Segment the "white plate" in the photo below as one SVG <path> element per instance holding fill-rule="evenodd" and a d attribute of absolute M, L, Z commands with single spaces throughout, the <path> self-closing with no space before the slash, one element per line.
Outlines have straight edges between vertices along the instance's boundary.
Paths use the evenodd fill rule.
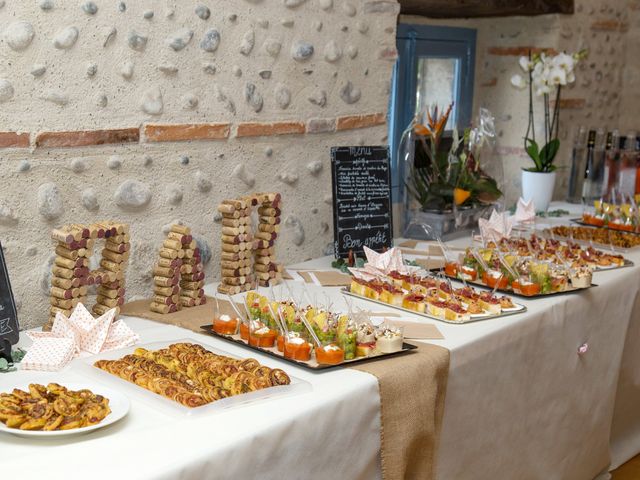
<path fill-rule="evenodd" d="M 15 428 L 10 428 L 0 421 L 0 432 L 5 432 L 19 436 L 26 437 L 55 437 L 82 434 L 111 425 L 127 415 L 130 407 L 130 403 L 128 398 L 122 394 L 112 389 L 95 382 L 89 380 L 82 383 L 61 383 L 62 386 L 75 391 L 83 389 L 89 389 L 95 394 L 101 395 L 109 399 L 110 414 L 98 424 L 80 428 L 67 430 L 41 431 L 36 431 L 22 430 Z M 28 392 L 28 385 L 35 382 L 22 382 L 14 387 Z"/>

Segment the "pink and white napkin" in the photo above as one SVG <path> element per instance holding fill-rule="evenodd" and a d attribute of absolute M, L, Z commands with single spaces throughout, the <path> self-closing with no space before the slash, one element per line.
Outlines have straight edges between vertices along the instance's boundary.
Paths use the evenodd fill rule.
<path fill-rule="evenodd" d="M 28 369 L 52 371 L 60 370 L 76 355 L 89 355 L 134 345 L 139 342 L 139 336 L 129 328 L 123 320 L 114 321 L 115 309 L 111 309 L 96 319 L 82 304 L 78 304 L 75 308 L 70 317 L 57 313 L 51 332 L 26 332 L 34 342 L 22 362 L 23 368 Z M 67 355 L 70 347 L 71 355 Z"/>
<path fill-rule="evenodd" d="M 521 197 L 518 201 L 515 213 L 513 217 L 514 222 L 520 224 L 527 224 L 534 223 L 536 215 L 535 211 L 535 207 L 532 199 L 526 201 Z"/>
<path fill-rule="evenodd" d="M 479 219 L 478 224 L 484 241 L 492 241 L 496 242 L 501 240 L 503 238 L 508 238 L 510 235 L 514 225 L 514 219 L 505 212 L 499 213 L 494 209 L 489 219 Z"/>
<path fill-rule="evenodd" d="M 397 248 L 392 248 L 383 253 L 378 253 L 364 246 L 364 250 L 367 261 L 363 268 L 349 268 L 349 270 L 355 277 L 366 281 L 370 281 L 374 279 L 388 274 L 394 271 L 404 274 L 408 274 L 420 269 L 420 267 L 409 266 L 405 264 L 401 251 Z"/>

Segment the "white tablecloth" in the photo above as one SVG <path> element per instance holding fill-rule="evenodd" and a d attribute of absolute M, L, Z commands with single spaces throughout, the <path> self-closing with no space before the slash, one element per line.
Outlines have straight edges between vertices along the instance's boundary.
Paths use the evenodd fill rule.
<path fill-rule="evenodd" d="M 437 471 L 439 479 L 591 479 L 608 469 L 610 432 L 625 336 L 640 330 L 640 319 L 629 322 L 639 288 L 640 266 L 596 274 L 597 287 L 583 293 L 528 301 L 526 314 L 463 325 L 434 322 L 446 338 L 435 342 L 451 350 L 451 363 Z M 68 478 L 68 471 L 82 472 L 97 478 L 248 478 L 317 478 L 366 479 L 379 477 L 379 400 L 375 378 L 366 374 L 345 369 L 317 375 L 288 365 L 280 366 L 313 384 L 313 392 L 193 420 L 168 416 L 133 398 L 131 415 L 115 426 L 71 440 L 37 443 L 0 434 L 1 464 L 7 473 L 29 473 Z M 613 458 L 640 452 L 640 415 L 637 400 L 640 396 L 636 340 L 628 336 L 615 416 L 625 428 L 612 437 Z M 135 319 L 129 321 L 146 342 L 194 336 L 216 347 L 246 357 L 248 352 L 237 346 L 180 329 Z M 338 288 L 307 287 L 322 302 L 325 292 L 337 308 L 346 308 Z M 61 383 L 81 379 L 71 366 L 57 377 Z M 329 257 L 298 265 L 307 268 L 327 268 Z M 0 392 L 12 384 L 12 379 L 28 375 L 0 375 Z M 355 305 L 377 311 L 384 308 L 359 299 Z M 297 296 L 301 296 L 301 282 L 289 282 Z M 279 361 L 256 355 L 262 361 L 272 366 Z M 587 353 L 578 356 L 578 347 L 588 343 Z M 640 252 L 628 256 L 640 265 Z M 51 445 L 65 445 L 63 453 Z"/>
<path fill-rule="evenodd" d="M 376 378 L 367 374 L 348 369 L 316 374 L 246 350 L 226 342 L 178 328 L 138 319 L 127 319 L 128 323 L 140 334 L 143 342 L 191 338 L 239 356 L 253 356 L 266 365 L 284 367 L 290 374 L 312 383 L 313 392 L 276 399 L 194 419 L 168 415 L 135 398 L 131 398 L 132 407 L 128 416 L 114 425 L 88 434 L 57 440 L 24 439 L 8 434 L 0 434 L 0 462 L 4 477 L 62 479 L 78 478 L 107 479 L 241 479 L 328 478 L 373 479 L 380 478 L 379 453 L 379 398 Z M 77 371 L 77 365 L 71 365 L 59 374 L 24 371 L 0 375 L 0 391 L 9 391 L 17 381 L 54 379 L 59 383 L 83 381 L 84 376 Z"/>

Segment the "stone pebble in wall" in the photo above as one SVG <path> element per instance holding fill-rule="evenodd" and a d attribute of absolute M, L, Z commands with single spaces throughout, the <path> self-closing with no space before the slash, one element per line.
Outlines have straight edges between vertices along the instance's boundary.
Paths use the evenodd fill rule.
<path fill-rule="evenodd" d="M 269 55 L 273 57 L 277 57 L 281 50 L 282 44 L 278 39 L 272 37 L 268 37 L 265 41 L 263 45 L 263 50 Z"/>
<path fill-rule="evenodd" d="M 337 62 L 341 58 L 343 54 L 342 49 L 334 40 L 330 40 L 325 46 L 324 51 L 324 57 L 326 61 L 332 63 Z"/>
<path fill-rule="evenodd" d="M 235 104 L 217 84 L 215 84 L 213 88 L 214 95 L 217 101 L 220 102 L 227 111 L 235 115 L 236 111 Z"/>
<path fill-rule="evenodd" d="M 37 209 L 41 216 L 47 220 L 54 220 L 60 216 L 61 216 L 64 211 L 64 207 L 62 197 L 58 188 L 55 183 L 49 182 L 50 183 L 45 183 L 39 186 L 37 192 Z"/>
<path fill-rule="evenodd" d="M 107 167 L 111 170 L 115 170 L 119 169 L 122 165 L 122 160 L 119 156 L 115 155 L 112 155 L 107 161 Z"/>
<path fill-rule="evenodd" d="M 146 90 L 143 94 L 141 100 L 140 106 L 143 111 L 148 114 L 153 115 L 158 115 L 162 114 L 164 106 L 163 101 L 162 92 L 158 86 L 153 86 Z"/>
<path fill-rule="evenodd" d="M 205 5 L 199 4 L 201 5 L 196 6 L 195 13 L 199 18 L 203 20 L 207 20 L 210 18 L 211 12 L 209 8 Z"/>
<path fill-rule="evenodd" d="M 316 160 L 307 164 L 307 168 L 309 172 L 313 175 L 317 175 L 318 174 L 322 171 L 323 165 L 321 161 L 320 160 Z"/>
<path fill-rule="evenodd" d="M 312 44 L 306 41 L 299 40 L 293 43 L 291 50 L 291 54 L 293 59 L 299 62 L 304 61 L 308 59 L 312 56 L 314 52 L 314 48 Z"/>
<path fill-rule="evenodd" d="M 68 50 L 74 46 L 78 38 L 79 34 L 79 30 L 74 26 L 69 26 L 59 31 L 55 36 L 53 42 L 54 47 L 58 49 Z"/>
<path fill-rule="evenodd" d="M 299 6 L 306 2 L 308 0 L 283 0 L 285 7 L 290 8 L 294 8 Z"/>
<path fill-rule="evenodd" d="M 278 174 L 277 178 L 282 182 L 286 184 L 291 186 L 295 185 L 298 181 L 299 177 L 296 173 L 288 172 L 284 172 L 279 174 Z"/>
<path fill-rule="evenodd" d="M 261 94 L 257 90 L 256 86 L 250 82 L 245 85 L 245 99 L 254 112 L 258 113 L 262 110 L 263 106 L 263 98 Z"/>
<path fill-rule="evenodd" d="M 41 0 L 39 3 L 39 7 L 44 11 L 50 11 L 54 8 L 54 4 L 53 0 Z"/>
<path fill-rule="evenodd" d="M 0 103 L 8 101 L 13 98 L 14 94 L 14 89 L 12 84 L 6 79 L 0 78 Z"/>
<path fill-rule="evenodd" d="M 134 71 L 134 63 L 131 61 L 125 61 L 122 65 L 120 71 L 121 75 L 124 79 L 129 80 L 133 77 Z"/>
<path fill-rule="evenodd" d="M 292 240 L 295 245 L 299 246 L 303 244 L 305 240 L 305 234 L 303 225 L 299 218 L 293 215 L 289 215 L 286 219 L 284 223 L 286 228 L 291 228 L 293 231 L 293 236 Z"/>
<path fill-rule="evenodd" d="M 127 40 L 129 47 L 134 50 L 139 51 L 143 51 L 147 45 L 148 37 L 138 33 L 133 29 L 128 35 Z"/>
<path fill-rule="evenodd" d="M 358 88 L 354 87 L 353 83 L 351 81 L 347 81 L 341 86 L 339 91 L 340 97 L 345 103 L 349 104 L 353 104 L 359 101 L 361 97 L 361 92 Z"/>
<path fill-rule="evenodd" d="M 198 170 L 195 174 L 196 186 L 201 193 L 205 193 L 209 192 L 212 188 L 212 182 L 204 175 L 202 171 Z"/>
<path fill-rule="evenodd" d="M 89 63 L 88 65 L 87 63 L 86 73 L 88 77 L 93 77 L 97 74 L 98 66 L 96 63 Z"/>
<path fill-rule="evenodd" d="M 3 202 L 0 205 L 0 224 L 5 226 L 10 225 L 16 224 L 18 222 L 18 218 L 13 210 L 10 206 Z"/>
<path fill-rule="evenodd" d="M 217 69 L 216 65 L 210 62 L 206 62 L 202 64 L 202 68 L 204 72 L 210 75 L 214 75 L 217 71 Z"/>
<path fill-rule="evenodd" d="M 319 4 L 321 9 L 326 11 L 327 10 L 331 9 L 333 6 L 333 0 L 319 0 Z"/>
<path fill-rule="evenodd" d="M 239 52 L 244 55 L 248 56 L 254 48 L 255 42 L 255 34 L 254 30 L 248 30 L 244 35 L 241 42 Z"/>
<path fill-rule="evenodd" d="M 215 52 L 219 46 L 220 40 L 220 34 L 217 30 L 212 28 L 206 31 L 203 38 L 200 43 L 201 49 L 208 52 Z"/>
<path fill-rule="evenodd" d="M 327 95 L 326 91 L 319 89 L 313 92 L 308 98 L 309 102 L 320 107 L 325 107 L 327 102 Z"/>
<path fill-rule="evenodd" d="M 193 94 L 192 93 L 188 93 L 181 97 L 181 101 L 182 107 L 185 110 L 192 110 L 198 107 L 199 101 L 197 97 Z"/>
<path fill-rule="evenodd" d="M 114 39 L 117 34 L 117 30 L 116 27 L 112 26 L 110 27 L 106 27 L 103 31 L 104 38 L 105 38 L 103 42 L 103 47 L 106 47 L 112 39 Z"/>
<path fill-rule="evenodd" d="M 356 58 L 358 54 L 358 50 L 356 46 L 351 45 L 349 46 L 348 46 L 346 50 L 347 54 L 351 59 L 355 59 Z"/>
<path fill-rule="evenodd" d="M 244 164 L 238 164 L 232 172 L 232 175 L 240 180 L 249 187 L 253 187 L 255 184 L 255 178 L 246 168 Z"/>
<path fill-rule="evenodd" d="M 356 15 L 357 11 L 355 6 L 349 3 L 343 3 L 342 5 L 342 9 L 346 16 L 352 17 Z"/>
<path fill-rule="evenodd" d="M 29 23 L 25 21 L 17 21 L 9 24 L 6 28 L 3 34 L 3 37 L 8 46 L 15 51 L 21 51 L 26 49 L 31 43 L 35 35 L 34 27 Z"/>
<path fill-rule="evenodd" d="M 86 14 L 90 15 L 94 15 L 96 14 L 98 10 L 98 6 L 92 1 L 87 1 L 82 4 L 82 9 Z"/>
<path fill-rule="evenodd" d="M 98 210 L 99 206 L 98 198 L 96 189 L 92 187 L 88 187 L 82 191 L 81 196 L 81 202 L 84 208 L 89 211 L 94 211 Z"/>
<path fill-rule="evenodd" d="M 18 165 L 17 170 L 19 173 L 23 173 L 28 172 L 31 168 L 30 161 L 24 159 L 20 161 Z"/>
<path fill-rule="evenodd" d="M 183 199 L 183 190 L 182 186 L 176 183 L 171 183 L 165 186 L 165 194 L 167 201 L 170 205 L 177 205 L 181 203 Z"/>
<path fill-rule="evenodd" d="M 278 84 L 275 89 L 275 99 L 277 106 L 281 109 L 287 109 L 290 104 L 291 100 L 291 93 L 289 89 L 283 84 Z"/>
<path fill-rule="evenodd" d="M 66 106 L 69 102 L 69 97 L 65 92 L 49 89 L 44 92 L 40 97 L 41 99 L 46 101 L 60 106 Z"/>
<path fill-rule="evenodd" d="M 194 32 L 187 28 L 183 28 L 172 33 L 167 39 L 167 45 L 175 51 L 180 51 L 184 49 L 190 42 L 193 37 Z"/>
<path fill-rule="evenodd" d="M 150 187 L 145 183 L 132 179 L 127 179 L 118 186 L 114 194 L 114 200 L 117 205 L 123 208 L 137 209 L 146 206 L 150 201 L 152 196 Z"/>
<path fill-rule="evenodd" d="M 34 64 L 32 67 L 30 72 L 32 76 L 36 77 L 36 78 L 40 77 L 46 73 L 47 68 L 45 65 L 41 64 Z"/>
<path fill-rule="evenodd" d="M 167 75 L 173 75 L 177 73 L 179 69 L 178 68 L 175 64 L 169 63 L 165 63 L 158 65 L 158 70 Z"/>
<path fill-rule="evenodd" d="M 75 158 L 71 160 L 70 165 L 71 170 L 75 173 L 80 173 L 84 172 L 87 168 L 87 164 L 85 160 L 81 158 Z"/>

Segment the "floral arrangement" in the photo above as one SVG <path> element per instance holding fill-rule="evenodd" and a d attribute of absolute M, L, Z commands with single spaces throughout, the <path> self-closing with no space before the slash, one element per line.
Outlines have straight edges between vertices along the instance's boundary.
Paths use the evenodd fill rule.
<path fill-rule="evenodd" d="M 480 153 L 483 146 L 495 138 L 495 129 L 493 125 L 493 119 L 487 110 L 481 109 L 478 127 L 466 130 L 461 138 L 456 128 L 453 129 L 451 138 L 444 138 L 444 132 L 453 104 L 445 110 L 440 112 L 437 106 L 426 112 L 426 124 L 420 124 L 415 118 L 402 139 L 417 137 L 414 141 L 410 141 L 408 146 L 404 140 L 405 148 L 411 148 L 415 145 L 415 155 L 408 164 L 409 174 L 405 183 L 408 192 L 420 205 L 423 210 L 450 211 L 455 207 L 459 207 L 493 203 L 503 195 L 496 181 L 484 171 L 480 163 Z"/>
<path fill-rule="evenodd" d="M 558 138 L 561 88 L 575 82 L 575 68 L 578 62 L 587 56 L 584 50 L 574 54 L 560 53 L 554 56 L 550 56 L 544 53 L 535 53 L 520 57 L 519 64 L 526 76 L 518 74 L 512 76 L 511 84 L 517 88 L 522 89 L 529 87 L 529 112 L 528 125 L 524 140 L 524 148 L 533 161 L 535 165 L 527 170 L 535 172 L 552 172 L 557 168 L 553 163 L 560 146 L 560 142 Z M 536 96 L 543 96 L 544 114 L 544 143 L 541 148 L 536 138 L 533 103 L 534 91 Z M 552 112 L 550 101 L 552 95 L 556 94 Z"/>

